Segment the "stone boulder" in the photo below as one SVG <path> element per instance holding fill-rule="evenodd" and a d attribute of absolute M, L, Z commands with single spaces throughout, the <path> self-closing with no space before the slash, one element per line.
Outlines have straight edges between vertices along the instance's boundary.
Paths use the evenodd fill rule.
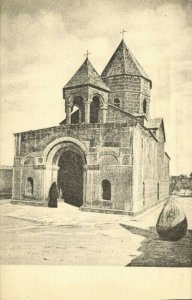
<path fill-rule="evenodd" d="M 181 239 L 182 238 L 186 235 L 187 227 L 187 220 L 185 214 L 183 210 L 180 206 L 178 202 L 175 198 L 170 198 L 164 206 L 160 214 L 156 225 L 156 229 L 159 236 L 162 240 L 172 241 L 176 241 Z"/>

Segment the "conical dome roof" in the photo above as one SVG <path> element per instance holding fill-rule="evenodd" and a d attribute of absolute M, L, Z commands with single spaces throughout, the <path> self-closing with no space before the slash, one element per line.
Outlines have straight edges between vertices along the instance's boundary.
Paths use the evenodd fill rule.
<path fill-rule="evenodd" d="M 102 73 L 101 77 L 104 77 L 102 78 L 118 75 L 131 75 L 140 76 L 150 80 L 148 76 L 136 59 L 131 52 L 127 47 L 123 39 L 122 40 L 118 47 L 112 56 Z"/>
<path fill-rule="evenodd" d="M 100 88 L 104 90 L 109 91 L 109 89 L 104 82 L 92 65 L 87 57 L 86 60 L 84 62 L 74 75 L 65 86 L 64 89 L 69 88 L 77 86 L 85 85 L 89 85 Z"/>

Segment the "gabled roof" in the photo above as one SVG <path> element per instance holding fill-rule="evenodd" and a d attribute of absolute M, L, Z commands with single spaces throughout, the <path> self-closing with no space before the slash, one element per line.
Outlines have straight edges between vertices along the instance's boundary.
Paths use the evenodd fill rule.
<path fill-rule="evenodd" d="M 100 88 L 104 90 L 109 91 L 109 89 L 104 82 L 92 65 L 87 57 L 86 60 L 84 62 L 74 75 L 65 86 L 64 89 L 72 88 L 73 87 L 85 85 L 89 85 Z"/>
<path fill-rule="evenodd" d="M 145 127 L 149 128 L 153 128 L 154 129 L 159 128 L 163 119 L 161 118 L 156 118 L 154 119 L 149 119 L 147 123 L 147 126 Z"/>
<path fill-rule="evenodd" d="M 161 126 L 162 128 L 163 133 L 164 137 L 165 142 L 166 140 L 165 131 L 164 127 L 164 123 L 163 118 L 157 118 L 153 119 L 150 119 L 147 121 L 145 126 L 149 129 L 155 129 L 155 130 L 160 128 Z"/>
<path fill-rule="evenodd" d="M 101 77 L 108 77 L 118 75 L 131 75 L 140 76 L 150 80 L 148 76 L 139 63 L 128 48 L 127 47 L 123 39 L 122 40 L 118 47 L 112 56 L 107 65 L 103 71 Z"/>

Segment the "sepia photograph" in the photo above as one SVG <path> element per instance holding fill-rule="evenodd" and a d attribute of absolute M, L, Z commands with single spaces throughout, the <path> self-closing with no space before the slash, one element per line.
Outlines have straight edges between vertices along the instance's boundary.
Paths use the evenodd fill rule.
<path fill-rule="evenodd" d="M 90 0 L 33 0 L 1 0 L 1 77 L 0 136 L 0 265 L 4 266 L 42 266 L 121 267 L 125 270 L 154 269 L 180 268 L 181 272 L 192 267 L 192 141 L 190 132 L 192 127 L 192 0 L 106 0 L 102 1 Z M 35 300 L 41 298 L 22 298 Z M 191 289 L 188 285 L 187 296 Z M 3 300 L 11 299 L 4 296 Z"/>

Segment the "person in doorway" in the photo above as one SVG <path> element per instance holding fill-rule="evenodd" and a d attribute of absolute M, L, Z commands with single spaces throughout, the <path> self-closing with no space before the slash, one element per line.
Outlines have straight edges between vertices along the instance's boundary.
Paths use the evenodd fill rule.
<path fill-rule="evenodd" d="M 59 196 L 59 193 L 56 182 L 53 182 L 50 189 L 49 194 L 49 207 L 52 207 L 56 208 L 57 206 L 57 200 Z"/>

